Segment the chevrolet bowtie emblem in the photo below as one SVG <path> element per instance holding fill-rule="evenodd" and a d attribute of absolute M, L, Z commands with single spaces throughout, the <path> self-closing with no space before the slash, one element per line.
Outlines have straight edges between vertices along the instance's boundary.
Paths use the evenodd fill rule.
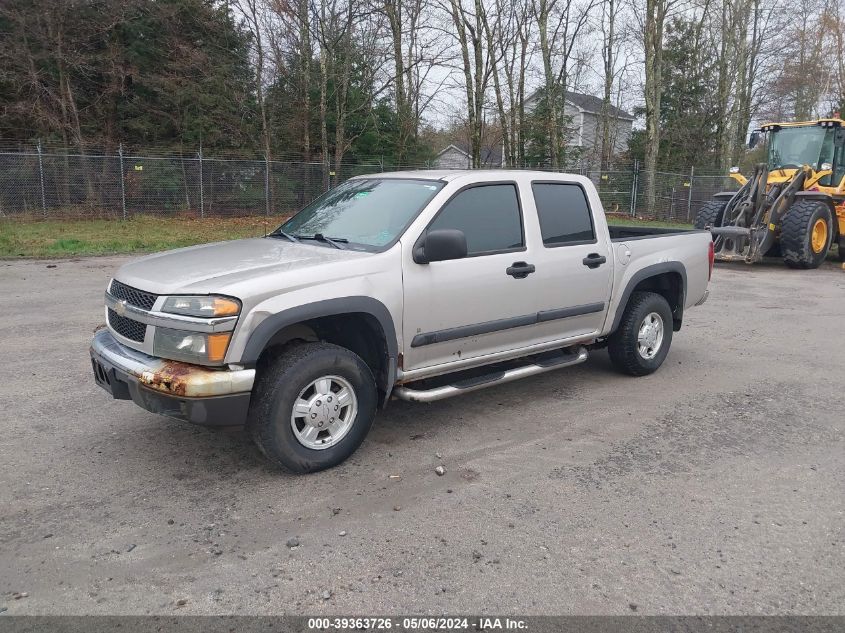
<path fill-rule="evenodd" d="M 119 300 L 115 305 L 114 309 L 117 314 L 121 316 L 125 316 L 127 306 L 127 302 L 124 300 Z"/>

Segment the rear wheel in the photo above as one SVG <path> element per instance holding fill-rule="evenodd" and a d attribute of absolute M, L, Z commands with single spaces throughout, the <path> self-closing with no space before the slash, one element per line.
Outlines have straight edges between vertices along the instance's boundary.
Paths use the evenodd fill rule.
<path fill-rule="evenodd" d="M 817 268 L 825 260 L 832 241 L 832 216 L 830 208 L 826 203 L 816 200 L 802 200 L 793 204 L 786 213 L 782 223 L 780 240 L 781 252 L 786 265 L 793 268 L 806 269 Z"/>
<path fill-rule="evenodd" d="M 723 219 L 725 208 L 727 203 L 719 200 L 711 200 L 701 207 L 696 216 L 694 225 L 696 229 L 704 229 L 710 227 L 716 227 L 721 226 Z"/>
<path fill-rule="evenodd" d="M 840 262 L 845 262 L 845 237 L 840 237 L 838 244 L 838 258 Z"/>
<path fill-rule="evenodd" d="M 252 397 L 247 425 L 248 431 L 263 454 L 273 463 L 291 472 L 300 473 L 319 471 L 339 464 L 351 455 L 362 443 L 373 423 L 377 404 L 377 389 L 370 369 L 356 354 L 340 346 L 321 343 L 296 343 L 285 348 L 275 360 L 261 370 Z"/>
<path fill-rule="evenodd" d="M 624 373 L 635 376 L 643 376 L 654 372 L 660 367 L 668 353 L 672 341 L 673 327 L 672 311 L 666 299 L 661 294 L 640 291 L 632 294 L 625 309 L 620 325 L 608 340 L 608 351 L 612 362 L 616 369 Z"/>

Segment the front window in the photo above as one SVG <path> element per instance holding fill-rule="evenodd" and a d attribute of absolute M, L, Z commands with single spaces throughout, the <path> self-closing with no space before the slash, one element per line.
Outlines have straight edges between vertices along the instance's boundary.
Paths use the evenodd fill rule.
<path fill-rule="evenodd" d="M 518 249 L 524 246 L 521 212 L 515 184 L 476 185 L 462 191 L 449 201 L 429 226 L 429 230 L 454 229 L 462 231 L 466 237 L 468 256 L 488 254 Z"/>
<path fill-rule="evenodd" d="M 398 238 L 414 218 L 446 183 L 438 181 L 407 179 L 390 179 L 369 178 L 349 180 L 321 196 L 283 224 L 279 230 L 298 238 L 312 238 L 317 234 L 333 240 L 342 240 L 347 247 L 362 250 L 373 250 L 388 244 Z"/>
<path fill-rule="evenodd" d="M 816 126 L 782 128 L 772 134 L 769 151 L 769 169 L 790 168 L 797 168 L 807 165 L 818 171 L 822 163 L 832 162 L 833 154 L 833 129 Z"/>

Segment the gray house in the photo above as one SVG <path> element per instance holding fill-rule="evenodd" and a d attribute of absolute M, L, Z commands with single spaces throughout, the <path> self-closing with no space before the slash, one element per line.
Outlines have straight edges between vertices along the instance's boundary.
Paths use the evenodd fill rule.
<path fill-rule="evenodd" d="M 584 148 L 584 155 L 589 158 L 600 151 L 600 146 L 602 102 L 601 98 L 577 92 L 567 91 L 565 99 L 564 112 L 566 116 L 571 117 L 569 145 Z M 634 118 L 631 114 L 611 105 L 609 111 L 611 118 L 610 136 L 613 147 L 613 155 L 626 151 L 631 134 Z M 434 161 L 434 167 L 442 169 L 468 169 L 471 165 L 471 158 L 468 145 L 464 143 L 453 143 L 441 150 Z M 483 147 L 482 152 L 482 162 L 484 167 L 502 167 L 503 151 L 501 147 Z M 526 113 L 531 113 L 537 105 L 539 98 L 539 91 L 535 91 L 525 101 Z"/>
<path fill-rule="evenodd" d="M 603 103 L 601 98 L 577 92 L 566 91 L 564 107 L 564 114 L 571 118 L 571 132 L 568 144 L 572 146 L 584 148 L 586 155 L 600 151 L 601 139 L 601 120 Z M 631 134 L 634 116 L 610 104 L 609 113 L 611 119 L 610 132 L 610 138 L 613 145 L 613 154 L 618 154 L 626 151 Z M 539 91 L 536 91 L 526 99 L 525 106 L 526 112 L 531 112 L 536 106 L 539 99 Z"/>

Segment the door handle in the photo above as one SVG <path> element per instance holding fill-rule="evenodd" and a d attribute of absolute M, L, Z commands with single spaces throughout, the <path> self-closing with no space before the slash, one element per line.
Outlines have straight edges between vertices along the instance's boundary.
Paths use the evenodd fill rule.
<path fill-rule="evenodd" d="M 523 279 L 536 270 L 534 265 L 521 261 L 514 262 L 514 263 L 506 269 L 506 274 L 518 279 Z"/>
<path fill-rule="evenodd" d="M 589 268 L 594 269 L 607 262 L 606 257 L 597 253 L 589 253 L 582 261 L 582 263 Z"/>

